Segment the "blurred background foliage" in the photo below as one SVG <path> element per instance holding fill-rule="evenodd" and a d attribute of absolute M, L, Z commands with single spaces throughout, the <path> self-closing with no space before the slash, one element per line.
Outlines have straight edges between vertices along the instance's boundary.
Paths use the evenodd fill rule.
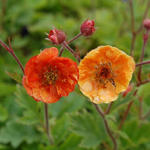
<path fill-rule="evenodd" d="M 78 88 L 67 97 L 62 98 L 60 101 L 54 104 L 49 104 L 49 115 L 52 132 L 53 137 L 55 141 L 55 145 L 50 145 L 45 132 L 44 121 L 44 115 L 43 104 L 35 102 L 32 98 L 27 95 L 21 83 L 22 72 L 12 57 L 0 46 L 0 133 L 0 150 L 110 150 L 112 146 L 112 142 L 106 133 L 103 122 L 91 103 L 79 92 Z M 49 31 L 54 26 L 65 31 L 67 35 L 67 39 L 71 39 L 75 35 L 79 33 L 80 25 L 86 18 L 94 19 L 96 24 L 96 32 L 92 37 L 84 38 L 83 37 L 71 44 L 72 47 L 80 51 L 82 57 L 90 50 L 100 45 L 110 45 L 115 46 L 123 50 L 129 54 L 131 42 L 131 25 L 128 0 L 0 0 L 0 37 L 5 43 L 10 36 L 12 40 L 12 46 L 18 56 L 24 65 L 28 61 L 30 57 L 39 53 L 42 49 L 53 46 L 49 42 L 44 39 L 46 37 L 44 33 Z M 150 150 L 150 117 L 140 121 L 138 114 L 139 102 L 137 98 L 130 94 L 124 99 L 121 95 L 112 107 L 111 112 L 107 117 L 110 126 L 114 133 L 118 135 L 117 142 L 118 140 L 119 150 Z M 136 28 L 141 24 L 143 13 L 147 4 L 148 0 L 133 0 L 136 23 Z M 143 98 L 143 112 L 144 114 L 148 112 L 150 107 L 150 84 L 147 84 L 140 87 L 139 90 L 138 95 Z M 134 99 L 134 104 L 122 129 L 118 131 L 118 126 L 129 101 Z M 135 59 L 137 63 L 141 52 L 143 30 L 137 37 L 135 48 Z M 148 42 L 145 55 L 145 60 L 150 59 L 150 42 Z M 150 68 L 146 65 L 143 70 L 143 78 L 148 77 L 148 72 L 150 72 Z M 73 58 L 68 52 L 64 52 L 63 56 Z M 103 109 L 105 109 L 107 105 L 106 104 L 102 104 Z"/>

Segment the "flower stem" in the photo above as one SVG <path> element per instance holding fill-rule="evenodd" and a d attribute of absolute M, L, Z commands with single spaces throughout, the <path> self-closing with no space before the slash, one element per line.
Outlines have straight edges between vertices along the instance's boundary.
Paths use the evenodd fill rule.
<path fill-rule="evenodd" d="M 82 37 L 82 33 L 81 32 L 78 34 L 70 40 L 66 43 L 69 44 L 80 37 L 81 35 Z M 60 50 L 59 56 L 61 56 L 64 50 L 64 47 L 61 47 Z"/>
<path fill-rule="evenodd" d="M 130 109 L 133 103 L 133 100 L 131 101 L 130 102 L 128 105 L 123 117 L 123 119 L 122 119 L 118 128 L 120 130 L 122 127 L 128 115 Z"/>
<path fill-rule="evenodd" d="M 131 44 L 130 55 L 133 56 L 134 54 L 135 42 L 137 35 L 138 34 L 142 31 L 143 27 L 143 20 L 147 17 L 150 6 L 150 1 L 148 1 L 147 6 L 143 15 L 143 17 L 140 25 L 138 29 L 136 31 L 135 28 L 135 20 L 133 6 L 133 0 L 129 0 L 130 13 L 131 17 L 131 25 L 132 37 Z"/>
<path fill-rule="evenodd" d="M 145 64 L 150 64 L 150 60 L 148 61 L 146 61 L 139 63 L 136 64 L 136 67 L 138 67 Z"/>
<path fill-rule="evenodd" d="M 53 145 L 54 143 L 50 130 L 49 125 L 48 112 L 48 104 L 44 103 L 45 117 L 45 121 L 46 131 L 50 144 Z"/>
<path fill-rule="evenodd" d="M 135 28 L 135 21 L 134 14 L 133 5 L 133 1 L 131 0 L 129 0 L 129 4 L 131 19 L 131 24 L 132 38 L 131 47 L 130 51 L 130 55 L 133 56 L 134 49 L 136 37 Z"/>
<path fill-rule="evenodd" d="M 141 96 L 139 99 L 139 119 L 142 120 L 143 118 L 142 113 L 143 115 L 143 100 Z"/>
<path fill-rule="evenodd" d="M 9 42 L 9 47 L 3 42 L 0 40 L 0 43 L 2 47 L 12 55 L 20 67 L 23 73 L 24 73 L 24 68 L 17 56 L 15 55 L 14 51 L 11 46 L 10 39 Z"/>
<path fill-rule="evenodd" d="M 64 41 L 63 44 L 63 46 L 71 52 L 78 61 L 79 63 L 80 61 L 80 56 L 68 45 L 66 41 Z"/>
<path fill-rule="evenodd" d="M 110 111 L 113 103 L 112 101 L 111 104 L 110 102 L 105 112 L 105 116 L 107 113 L 108 115 Z"/>
<path fill-rule="evenodd" d="M 148 30 L 147 33 L 143 36 L 147 36 L 147 38 L 144 38 L 143 43 L 143 45 L 140 58 L 140 62 L 141 64 L 144 58 L 145 48 L 147 43 L 148 37 Z M 138 81 L 141 82 L 141 77 L 142 69 L 142 65 L 139 66 L 138 77 Z"/>
<path fill-rule="evenodd" d="M 81 32 L 79 33 L 74 37 L 70 40 L 68 41 L 68 45 L 69 44 L 80 37 L 81 35 L 82 37 L 82 33 Z"/>
<path fill-rule="evenodd" d="M 146 17 L 147 17 L 150 6 L 150 1 L 148 1 L 146 6 L 147 6 L 144 13 L 143 18 L 141 22 L 141 24 L 136 32 L 137 34 L 141 32 L 143 28 L 143 22 Z"/>
<path fill-rule="evenodd" d="M 135 42 L 136 38 L 136 34 L 134 33 L 132 33 L 131 48 L 130 50 L 130 54 L 133 58 L 134 52 Z"/>
<path fill-rule="evenodd" d="M 136 85 L 139 86 L 140 86 L 150 82 L 150 79 L 143 81 L 141 81 L 141 82 Z"/>
<path fill-rule="evenodd" d="M 108 123 L 104 114 L 100 107 L 96 104 L 93 103 L 93 104 L 98 112 L 102 118 L 104 122 L 105 127 L 108 134 L 112 140 L 112 141 L 114 145 L 114 146 L 113 150 L 117 150 L 117 144 L 116 140 L 113 135 L 113 134 L 108 125 Z"/>

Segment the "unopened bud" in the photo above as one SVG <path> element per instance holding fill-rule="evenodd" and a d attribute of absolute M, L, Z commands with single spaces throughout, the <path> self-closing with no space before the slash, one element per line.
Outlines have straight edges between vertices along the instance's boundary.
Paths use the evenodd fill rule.
<path fill-rule="evenodd" d="M 60 30 L 54 29 L 52 30 L 50 30 L 48 37 L 50 41 L 54 44 L 58 45 L 64 42 L 66 38 L 66 36 L 64 32 Z"/>
<path fill-rule="evenodd" d="M 94 28 L 95 22 L 92 20 L 87 20 L 83 22 L 80 28 L 80 30 L 82 34 L 82 35 L 87 36 L 88 36 L 92 35 L 95 30 L 95 26 Z"/>
<path fill-rule="evenodd" d="M 130 91 L 131 93 L 132 88 L 133 90 L 133 85 L 132 84 L 128 86 L 128 87 L 122 94 L 123 97 L 127 97 L 126 96 Z"/>
<path fill-rule="evenodd" d="M 150 30 L 150 19 L 145 19 L 143 22 L 144 27 L 148 30 Z"/>

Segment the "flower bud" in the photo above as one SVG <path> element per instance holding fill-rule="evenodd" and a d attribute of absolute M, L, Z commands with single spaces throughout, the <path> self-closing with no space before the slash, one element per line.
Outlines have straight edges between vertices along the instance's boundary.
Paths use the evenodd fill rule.
<path fill-rule="evenodd" d="M 51 30 L 50 31 L 48 37 L 50 41 L 54 44 L 58 45 L 65 41 L 66 37 L 65 33 L 63 31 L 55 29 Z"/>
<path fill-rule="evenodd" d="M 145 19 L 143 22 L 144 27 L 148 30 L 150 30 L 150 19 Z"/>
<path fill-rule="evenodd" d="M 83 22 L 80 28 L 81 33 L 85 36 L 89 36 L 92 35 L 95 30 L 95 26 L 94 28 L 95 22 L 92 20 L 87 20 Z"/>
<path fill-rule="evenodd" d="M 128 86 L 128 87 L 122 94 L 123 97 L 126 97 L 129 92 L 131 92 L 132 88 L 133 90 L 133 85 L 132 84 Z"/>

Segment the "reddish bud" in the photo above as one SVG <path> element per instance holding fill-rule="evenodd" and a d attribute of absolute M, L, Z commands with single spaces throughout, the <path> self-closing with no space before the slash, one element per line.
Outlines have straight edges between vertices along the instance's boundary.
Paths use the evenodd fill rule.
<path fill-rule="evenodd" d="M 133 85 L 131 85 L 133 84 L 129 85 L 127 89 L 125 89 L 127 90 L 123 92 L 122 95 L 123 97 L 127 97 L 125 96 L 133 89 Z"/>
<path fill-rule="evenodd" d="M 50 31 L 48 37 L 50 41 L 54 44 L 58 45 L 65 41 L 66 37 L 65 33 L 63 31 L 55 29 L 51 30 Z"/>
<path fill-rule="evenodd" d="M 95 22 L 92 20 L 87 20 L 83 22 L 80 28 L 81 33 L 85 36 L 89 36 L 92 35 L 95 30 L 95 26 L 94 28 Z"/>
<path fill-rule="evenodd" d="M 143 22 L 144 27 L 148 30 L 150 30 L 150 19 L 145 19 Z"/>

